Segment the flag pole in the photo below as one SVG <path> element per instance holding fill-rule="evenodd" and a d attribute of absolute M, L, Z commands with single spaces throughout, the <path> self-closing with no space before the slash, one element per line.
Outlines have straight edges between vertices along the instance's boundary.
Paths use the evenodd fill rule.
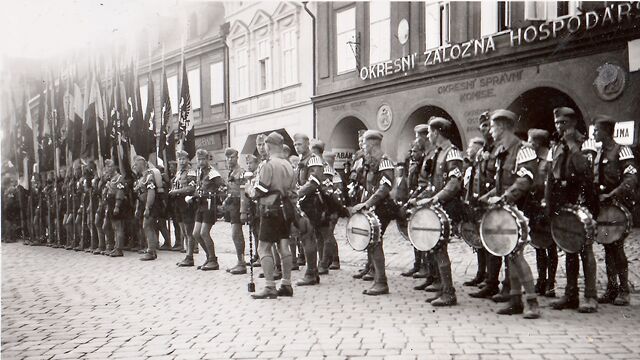
<path fill-rule="evenodd" d="M 102 170 L 104 165 L 103 161 L 101 143 L 100 122 L 98 118 L 98 106 L 102 107 L 102 101 L 101 97 L 95 99 L 95 104 L 94 108 L 96 127 L 97 140 L 98 152 L 98 164 L 97 168 L 98 178 L 102 178 Z M 98 81 L 97 80 L 97 68 L 96 61 L 94 58 L 94 83 L 96 87 L 97 92 L 96 96 L 100 94 Z"/>
<path fill-rule="evenodd" d="M 51 113 L 52 118 L 53 126 L 52 132 L 54 140 L 55 157 L 54 162 L 54 169 L 55 173 L 54 178 L 54 192 L 55 214 L 56 241 L 59 245 L 61 241 L 60 232 L 60 211 L 61 213 L 60 207 L 58 191 L 58 180 L 60 164 L 60 150 L 58 140 L 58 136 L 57 132 L 58 126 L 58 115 L 57 110 L 54 105 L 55 105 L 55 99 L 54 95 L 55 81 L 51 80 L 51 89 L 52 109 Z M 53 79 L 52 73 L 49 78 Z"/>

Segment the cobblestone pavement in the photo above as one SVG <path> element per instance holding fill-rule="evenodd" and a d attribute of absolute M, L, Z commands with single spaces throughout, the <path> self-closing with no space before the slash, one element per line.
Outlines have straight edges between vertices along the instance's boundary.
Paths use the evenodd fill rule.
<path fill-rule="evenodd" d="M 376 359 L 638 359 L 640 355 L 640 296 L 633 294 L 631 307 L 601 306 L 597 314 L 584 315 L 571 311 L 553 311 L 548 307 L 549 299 L 542 299 L 543 318 L 527 322 L 519 316 L 504 317 L 494 314 L 498 306 L 488 301 L 473 299 L 466 295 L 475 289 L 462 287 L 461 282 L 475 274 L 475 257 L 467 246 L 455 240 L 450 248 L 460 306 L 437 310 L 424 302 L 426 295 L 411 289 L 419 280 L 401 278 L 398 271 L 412 263 L 411 247 L 398 237 L 393 223 L 385 240 L 385 251 L 388 258 L 391 295 L 379 297 L 365 297 L 360 291 L 371 284 L 350 278 L 365 257 L 349 249 L 339 228 L 337 232 L 343 268 L 323 277 L 321 285 L 307 288 L 294 287 L 294 297 L 260 301 L 252 300 L 247 292 L 248 276 L 233 276 L 223 271 L 203 272 L 190 268 L 175 268 L 183 254 L 160 251 L 158 261 L 145 263 L 137 260 L 138 255 L 127 252 L 124 258 L 110 258 L 43 247 L 30 247 L 17 243 L 2 243 L 2 359 L 64 359 L 145 358 L 190 359 L 243 358 Z M 218 224 L 213 229 L 222 269 L 234 265 L 235 258 L 227 224 Z M 636 231 L 627 242 L 633 281 L 638 284 L 638 264 L 637 239 L 640 235 Z M 603 289 L 603 265 L 600 246 L 596 246 L 599 258 L 599 290 Z M 262 280 L 257 280 L 257 288 L 263 287 Z M 302 274 L 294 271 L 294 279 Z"/>

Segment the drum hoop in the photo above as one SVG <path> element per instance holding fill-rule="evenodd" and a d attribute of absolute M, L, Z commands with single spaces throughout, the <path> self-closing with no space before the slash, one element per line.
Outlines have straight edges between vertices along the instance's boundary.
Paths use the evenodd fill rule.
<path fill-rule="evenodd" d="M 462 231 L 462 224 L 470 222 L 471 223 L 476 223 L 473 221 L 468 221 L 464 220 L 466 221 L 461 221 L 458 226 L 460 237 L 464 242 L 474 250 L 478 250 L 483 248 L 482 241 L 480 242 L 480 246 L 478 247 L 471 244 L 471 242 L 466 239 Z M 470 207 L 474 213 L 474 214 L 483 210 L 482 208 L 472 206 L 465 202 L 464 206 Z M 480 236 L 479 226 L 478 224 L 478 233 Z"/>
<path fill-rule="evenodd" d="M 624 240 L 627 238 L 631 231 L 632 227 L 632 220 L 633 216 L 629 210 L 625 205 L 620 202 L 616 200 L 614 200 L 609 204 L 612 206 L 617 207 L 624 213 L 625 217 L 625 229 L 620 239 L 616 240 L 616 242 L 619 241 Z M 597 232 L 594 236 L 596 240 L 598 239 L 597 234 Z M 597 224 L 597 220 L 596 218 L 596 222 Z"/>
<path fill-rule="evenodd" d="M 480 225 L 480 237 L 484 248 L 490 253 L 495 256 L 508 256 L 522 249 L 527 244 L 528 240 L 526 234 L 523 233 L 522 225 L 520 220 L 523 220 L 528 228 L 528 219 L 517 207 L 509 205 L 495 205 L 489 207 L 483 216 Z M 509 254 L 505 255 L 496 253 L 489 249 L 486 243 L 485 238 L 482 231 L 482 225 L 484 222 L 486 216 L 491 210 L 495 210 L 498 209 L 502 209 L 508 212 L 516 221 L 517 235 L 519 240 L 514 248 Z M 522 217 L 521 219 L 519 215 Z"/>
<path fill-rule="evenodd" d="M 348 241 L 349 245 L 356 251 L 366 251 L 369 247 L 374 242 L 374 238 L 378 237 L 377 241 L 379 241 L 380 236 L 379 231 L 380 223 L 379 219 L 375 213 L 371 211 L 365 211 L 360 211 L 361 214 L 364 215 L 368 222 L 371 230 L 370 232 L 368 245 L 363 250 L 355 249 L 351 243 L 351 241 Z M 345 231 L 347 236 L 347 240 L 349 240 L 349 233 L 347 228 Z"/>
<path fill-rule="evenodd" d="M 560 208 L 560 211 L 564 211 L 569 212 L 577 216 L 580 221 L 583 225 L 585 232 L 585 241 L 582 247 L 594 241 L 596 237 L 597 233 L 597 223 L 590 211 L 584 206 L 571 204 L 572 205 L 567 205 Z M 553 220 L 551 223 L 551 229 L 552 237 L 555 243 L 564 251 L 568 253 L 572 253 L 562 247 L 556 240 L 554 236 L 554 231 Z M 581 218 L 580 213 L 584 213 L 586 217 L 586 222 Z M 574 253 L 579 253 L 582 249 L 581 249 Z"/>
<path fill-rule="evenodd" d="M 420 207 L 414 211 L 409 219 L 409 224 L 411 221 L 418 212 L 420 210 L 424 208 L 430 208 L 435 213 L 439 220 L 440 226 L 440 233 L 439 238 L 435 246 L 431 249 L 426 251 L 429 252 L 434 251 L 440 248 L 444 243 L 447 239 L 448 236 L 445 236 L 445 223 L 443 220 L 443 216 L 449 228 L 449 237 L 451 232 L 451 225 L 450 218 L 444 209 L 439 204 L 435 203 L 433 204 Z M 416 248 L 415 244 L 411 238 L 411 234 L 412 233 L 408 232 L 410 243 Z"/>

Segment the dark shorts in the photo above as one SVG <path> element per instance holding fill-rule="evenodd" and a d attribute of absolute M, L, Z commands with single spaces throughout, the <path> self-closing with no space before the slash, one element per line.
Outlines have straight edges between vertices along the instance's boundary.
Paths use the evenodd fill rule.
<path fill-rule="evenodd" d="M 240 217 L 240 197 L 231 197 L 227 202 L 225 210 L 225 220 L 233 224 L 241 224 Z"/>
<path fill-rule="evenodd" d="M 176 220 L 181 223 L 192 224 L 194 223 L 195 213 L 194 206 L 185 202 L 184 197 L 176 197 L 172 199 L 173 210 L 174 212 Z"/>
<path fill-rule="evenodd" d="M 260 217 L 260 222 L 258 234 L 258 240 L 271 243 L 276 243 L 280 241 L 278 240 L 289 238 L 290 232 L 291 223 L 286 221 L 281 213 L 267 217 L 263 216 Z"/>
<path fill-rule="evenodd" d="M 206 223 L 211 225 L 215 224 L 217 217 L 217 213 L 216 209 L 215 200 L 211 198 L 210 205 L 206 199 L 199 199 L 199 203 L 197 204 L 197 208 L 195 212 L 195 222 Z"/>
<path fill-rule="evenodd" d="M 156 198 L 150 210 L 150 217 L 152 217 L 156 219 L 164 219 L 164 206 L 163 202 L 160 198 Z"/>

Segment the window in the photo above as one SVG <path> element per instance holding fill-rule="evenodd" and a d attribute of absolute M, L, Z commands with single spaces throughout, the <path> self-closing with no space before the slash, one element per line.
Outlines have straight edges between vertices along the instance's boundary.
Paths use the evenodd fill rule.
<path fill-rule="evenodd" d="M 236 66 L 237 83 L 236 90 L 236 97 L 241 98 L 247 96 L 248 90 L 248 76 L 247 59 L 248 55 L 246 49 L 240 49 L 236 51 L 236 60 L 235 58 Z"/>
<path fill-rule="evenodd" d="M 141 109 L 143 113 L 143 115 L 146 111 L 146 108 L 148 100 L 148 86 L 146 83 L 145 85 L 141 85 L 139 88 L 140 97 L 141 101 Z"/>
<path fill-rule="evenodd" d="M 544 21 L 548 20 L 552 20 L 558 17 L 570 15 L 572 16 L 580 14 L 581 1 L 527 1 L 525 4 L 525 20 L 540 20 Z"/>
<path fill-rule="evenodd" d="M 425 35 L 426 49 L 432 49 L 443 45 L 449 42 L 449 27 L 450 23 L 449 18 L 449 3 L 440 1 L 432 1 L 425 3 Z"/>
<path fill-rule="evenodd" d="M 271 87 L 271 72 L 270 51 L 269 40 L 265 39 L 258 42 L 257 50 L 258 52 L 257 56 L 258 60 L 258 82 L 260 91 L 265 91 Z"/>
<path fill-rule="evenodd" d="M 336 43 L 337 65 L 337 71 L 339 74 L 355 70 L 357 65 L 356 60 L 356 55 L 354 52 L 356 45 L 355 6 L 350 8 L 336 12 Z"/>
<path fill-rule="evenodd" d="M 293 84 L 297 82 L 297 38 L 295 29 L 291 29 L 282 33 L 282 38 L 281 42 L 282 50 L 282 83 L 284 86 Z"/>
<path fill-rule="evenodd" d="M 388 60 L 390 57 L 390 3 L 383 1 L 373 1 L 369 3 L 369 9 L 370 31 L 369 29 L 370 65 Z"/>
<path fill-rule="evenodd" d="M 189 88 L 191 103 L 191 109 L 195 111 L 201 108 L 201 88 L 200 73 L 200 69 L 196 68 L 187 72 Z"/>
<path fill-rule="evenodd" d="M 481 1 L 481 36 L 485 36 L 506 30 L 510 27 L 510 3 L 506 1 Z"/>
<path fill-rule="evenodd" d="M 169 97 L 171 102 L 171 106 L 172 114 L 177 114 L 179 110 L 178 93 L 178 86 L 177 75 L 174 75 L 167 78 L 167 84 L 169 93 Z"/>
<path fill-rule="evenodd" d="M 211 94 L 210 105 L 215 105 L 219 104 L 224 103 L 224 71 L 222 62 L 218 62 L 210 64 L 210 84 Z"/>

